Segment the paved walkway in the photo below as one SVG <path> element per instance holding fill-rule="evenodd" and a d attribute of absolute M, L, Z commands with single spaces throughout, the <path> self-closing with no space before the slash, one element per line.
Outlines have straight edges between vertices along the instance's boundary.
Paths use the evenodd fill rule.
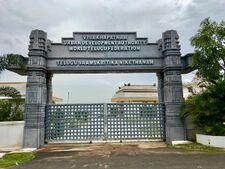
<path fill-rule="evenodd" d="M 225 169 L 225 153 L 206 153 L 188 152 L 183 150 L 179 150 L 172 148 L 166 147 L 165 143 L 142 143 L 124 144 L 115 143 L 113 144 L 92 144 L 78 145 L 64 144 L 50 145 L 46 146 L 39 151 L 35 159 L 24 164 L 19 166 L 13 167 L 13 169 Z"/>

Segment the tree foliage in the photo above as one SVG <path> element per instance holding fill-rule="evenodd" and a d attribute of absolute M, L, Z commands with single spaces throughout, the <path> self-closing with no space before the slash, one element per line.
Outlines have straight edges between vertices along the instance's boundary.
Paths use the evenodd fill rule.
<path fill-rule="evenodd" d="M 218 23 L 210 20 L 210 18 L 206 18 L 200 25 L 200 28 L 197 34 L 191 39 L 191 43 L 195 48 L 195 52 L 193 60 L 193 65 L 197 70 L 197 75 L 202 82 L 202 84 L 206 84 L 204 90 L 199 93 L 195 94 L 191 96 L 185 101 L 182 112 L 182 116 L 191 115 L 192 120 L 197 126 L 201 127 L 206 134 L 219 135 L 225 135 L 225 74 L 224 76 L 225 68 L 225 22 Z"/>
<path fill-rule="evenodd" d="M 225 22 L 223 21 L 219 23 L 210 20 L 210 18 L 207 18 L 201 22 L 200 27 L 197 34 L 191 39 L 191 43 L 195 48 L 195 52 L 193 60 L 193 66 L 198 69 L 198 74 L 206 80 L 212 83 L 216 83 L 219 80 L 224 80 L 225 62 Z"/>

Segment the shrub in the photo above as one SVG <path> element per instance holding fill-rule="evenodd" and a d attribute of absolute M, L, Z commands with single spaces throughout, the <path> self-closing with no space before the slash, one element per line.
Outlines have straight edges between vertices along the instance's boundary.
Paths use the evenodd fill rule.
<path fill-rule="evenodd" d="M 16 104 L 14 100 L 0 100 L 0 121 L 18 121 L 23 120 L 23 114 L 24 112 L 21 106 L 21 104 L 22 100 L 18 101 L 18 99 Z"/>
<path fill-rule="evenodd" d="M 191 117 L 193 122 L 202 129 L 205 133 L 205 134 L 216 135 L 225 135 L 225 81 L 221 81 L 214 85 L 210 85 L 204 92 L 197 94 L 194 95 L 190 97 L 185 101 L 182 112 L 182 117 L 186 116 L 188 113 Z"/>
<path fill-rule="evenodd" d="M 4 87 L 0 87 L 0 96 L 5 96 L 10 98 L 6 100 L 0 100 L 0 121 L 14 121 L 23 120 L 23 112 L 22 105 L 24 101 L 21 99 L 20 92 L 14 88 L 12 87 L 6 87 L 2 86 Z"/>
<path fill-rule="evenodd" d="M 11 103 L 7 100 L 0 100 L 0 121 L 8 121 L 10 118 L 11 107 Z"/>

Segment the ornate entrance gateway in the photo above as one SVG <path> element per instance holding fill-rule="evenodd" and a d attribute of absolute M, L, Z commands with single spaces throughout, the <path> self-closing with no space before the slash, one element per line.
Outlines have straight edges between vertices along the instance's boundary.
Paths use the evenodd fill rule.
<path fill-rule="evenodd" d="M 164 108 L 163 104 L 138 104 L 134 103 L 124 104 L 77 104 L 51 105 L 47 105 L 46 113 L 45 132 L 45 140 L 49 142 L 53 141 L 68 140 L 88 141 L 97 140 L 113 140 L 136 139 L 150 139 L 155 138 L 160 139 L 164 138 Z"/>
<path fill-rule="evenodd" d="M 72 37 L 68 38 L 62 38 L 62 43 L 54 43 L 47 39 L 47 35 L 44 31 L 38 30 L 33 30 L 30 35 L 29 54 L 29 58 L 23 58 L 27 68 L 22 72 L 15 67 L 11 69 L 20 74 L 27 75 L 27 84 L 25 110 L 25 118 L 24 147 L 39 147 L 44 144 L 44 140 L 64 140 L 109 139 L 152 138 L 165 138 L 167 143 L 177 140 L 184 140 L 185 136 L 184 127 L 179 117 L 180 109 L 183 99 L 181 72 L 188 72 L 188 68 L 191 60 L 191 54 L 181 57 L 177 31 L 172 30 L 162 33 L 162 39 L 155 43 L 149 43 L 147 38 L 138 38 L 135 32 L 74 32 Z M 60 73 L 142 73 L 157 72 L 158 82 L 158 92 L 160 105 L 136 104 L 99 104 L 67 105 L 52 105 L 52 80 L 53 74 Z M 163 111 L 165 105 L 165 119 Z"/>

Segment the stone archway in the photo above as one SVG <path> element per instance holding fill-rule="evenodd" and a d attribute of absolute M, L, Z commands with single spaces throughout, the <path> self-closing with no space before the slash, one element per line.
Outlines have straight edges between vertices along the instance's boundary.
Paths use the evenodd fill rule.
<path fill-rule="evenodd" d="M 135 32 L 74 32 L 73 37 L 63 38 L 61 43 L 54 43 L 47 39 L 47 33 L 41 30 L 33 30 L 30 35 L 29 54 L 29 58 L 25 59 L 26 65 L 26 70 L 22 73 L 27 76 L 27 90 L 25 109 L 25 118 L 24 147 L 39 147 L 44 144 L 45 138 L 45 121 L 46 105 L 52 104 L 52 80 L 53 74 L 58 73 L 122 73 L 136 72 L 140 73 L 153 72 L 157 73 L 158 81 L 158 89 L 159 101 L 165 105 L 165 128 L 166 142 L 170 144 L 172 141 L 185 139 L 184 127 L 182 122 L 179 117 L 180 110 L 183 100 L 182 81 L 181 76 L 182 72 L 188 72 L 192 54 L 181 57 L 178 33 L 174 30 L 170 30 L 163 33 L 161 39 L 155 43 L 149 43 L 147 38 L 138 38 Z"/>

